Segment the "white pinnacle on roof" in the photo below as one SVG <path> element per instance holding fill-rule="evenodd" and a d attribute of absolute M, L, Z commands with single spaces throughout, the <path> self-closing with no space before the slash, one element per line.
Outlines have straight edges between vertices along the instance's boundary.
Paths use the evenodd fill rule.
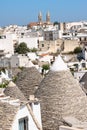
<path fill-rule="evenodd" d="M 56 59 L 52 66 L 50 70 L 55 71 L 59 71 L 68 70 L 67 63 L 66 65 L 60 55 L 56 58 Z"/>
<path fill-rule="evenodd" d="M 9 87 L 13 87 L 17 85 L 13 82 L 11 80 L 8 85 Z"/>

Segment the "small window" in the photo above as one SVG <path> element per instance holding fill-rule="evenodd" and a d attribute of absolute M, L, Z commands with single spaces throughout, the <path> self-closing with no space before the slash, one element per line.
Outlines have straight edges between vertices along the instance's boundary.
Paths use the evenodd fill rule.
<path fill-rule="evenodd" d="M 81 37 L 79 40 L 81 41 Z"/>
<path fill-rule="evenodd" d="M 84 63 L 82 63 L 82 67 L 85 68 L 86 68 L 86 64 Z"/>
<path fill-rule="evenodd" d="M 38 102 L 35 102 L 34 105 L 38 105 Z"/>
<path fill-rule="evenodd" d="M 85 36 L 84 41 L 86 41 L 86 37 Z"/>
<path fill-rule="evenodd" d="M 44 47 L 44 44 L 42 44 L 42 47 Z"/>
<path fill-rule="evenodd" d="M 39 40 L 37 40 L 37 43 L 39 43 Z"/>
<path fill-rule="evenodd" d="M 28 117 L 23 118 L 19 119 L 19 130 L 28 130 Z"/>

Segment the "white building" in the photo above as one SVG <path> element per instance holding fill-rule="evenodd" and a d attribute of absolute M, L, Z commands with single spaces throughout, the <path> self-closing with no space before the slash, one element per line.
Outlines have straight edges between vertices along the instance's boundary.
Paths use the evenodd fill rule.
<path fill-rule="evenodd" d="M 71 23 L 66 23 L 66 29 L 69 30 L 72 28 L 73 29 L 77 29 L 83 27 L 84 22 L 69 22 Z"/>
<path fill-rule="evenodd" d="M 14 54 L 16 55 L 12 55 L 12 57 L 10 59 L 10 66 L 13 67 L 26 67 L 27 66 L 28 67 L 30 60 L 29 62 L 29 57 L 23 54 L 17 55 L 19 54 Z"/>
<path fill-rule="evenodd" d="M 35 113 L 39 112 L 37 110 L 37 108 L 33 108 L 35 112 L 33 114 L 33 112 L 29 105 L 21 105 L 21 107 L 18 99 L 16 100 L 11 100 L 9 96 L 7 97 L 0 97 L 0 111 L 1 109 L 4 114 L 2 115 L 1 111 L 0 113 L 0 117 L 1 117 L 3 116 L 2 120 L 0 124 L 0 128 L 2 128 L 4 130 L 8 128 L 8 130 L 11 130 L 9 129 L 14 130 L 42 130 L 41 120 L 39 116 L 36 117 Z M 1 96 L 3 96 L 2 94 Z"/>
<path fill-rule="evenodd" d="M 38 48 L 38 43 L 39 41 L 43 41 L 43 37 L 38 37 L 40 36 L 35 37 L 25 36 L 23 37 L 19 37 L 18 40 L 18 44 L 23 43 L 21 42 L 25 42 L 26 43 L 28 48 L 33 49 L 34 48 Z"/>
<path fill-rule="evenodd" d="M 25 105 L 26 106 L 21 106 L 15 117 L 15 120 L 13 121 L 12 130 L 23 130 L 21 129 L 26 130 L 38 130 L 38 129 L 33 119 L 32 118 L 30 111 L 29 113 L 29 108 Z M 38 103 L 37 105 L 33 105 L 33 109 L 32 107 L 33 111 L 33 115 L 34 113 L 35 117 L 37 117 L 37 119 L 40 124 L 41 127 L 41 120 L 40 116 L 38 112 L 40 109 L 38 109 Z M 23 127 L 26 123 L 26 129 L 23 129 Z"/>
<path fill-rule="evenodd" d="M 78 80 L 79 81 L 87 71 L 87 70 L 84 70 L 80 71 L 74 72 L 74 78 Z"/>
<path fill-rule="evenodd" d="M 27 53 L 28 58 L 32 61 L 38 59 L 39 58 L 35 53 L 31 52 Z"/>
<path fill-rule="evenodd" d="M 2 34 L 0 36 L 0 50 L 3 50 L 5 54 L 6 53 L 14 54 L 14 46 L 20 44 L 21 42 L 25 42 L 27 44 L 28 48 L 32 49 L 33 48 L 38 48 L 38 43 L 39 41 L 43 41 L 43 37 L 40 33 L 39 31 L 39 33 L 35 31 L 34 33 L 32 30 L 27 30 L 27 26 L 22 27 L 24 26 L 11 25 L 6 27 L 4 28 L 6 29 L 4 29 Z"/>
<path fill-rule="evenodd" d="M 13 42 L 12 35 L 11 34 L 7 34 L 2 36 L 1 35 L 0 42 L 0 50 L 3 50 L 4 52 L 4 53 L 8 54 L 6 53 L 14 54 Z"/>
<path fill-rule="evenodd" d="M 19 44 L 23 42 L 25 42 L 26 43 L 28 48 L 32 49 L 33 48 L 38 48 L 38 38 L 36 37 L 30 38 L 32 37 L 22 37 L 24 38 L 19 38 L 18 40 Z"/>

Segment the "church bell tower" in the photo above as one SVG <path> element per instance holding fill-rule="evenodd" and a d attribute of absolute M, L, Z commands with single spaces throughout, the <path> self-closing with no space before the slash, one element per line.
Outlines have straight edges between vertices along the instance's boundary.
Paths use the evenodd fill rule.
<path fill-rule="evenodd" d="M 50 23 L 50 14 L 51 13 L 47 12 L 46 17 L 46 22 L 49 23 Z"/>
<path fill-rule="evenodd" d="M 43 13 L 39 12 L 38 17 L 38 22 L 41 23 L 42 21 L 42 14 Z"/>

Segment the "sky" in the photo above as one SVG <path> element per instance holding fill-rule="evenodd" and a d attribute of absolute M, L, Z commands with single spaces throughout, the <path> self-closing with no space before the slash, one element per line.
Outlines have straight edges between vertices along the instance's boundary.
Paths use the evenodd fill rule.
<path fill-rule="evenodd" d="M 22 25 L 26 25 L 31 22 L 37 22 L 38 20 L 38 14 L 41 10 L 43 17 L 43 21 L 47 20 L 46 19 L 46 14 L 49 10 L 51 19 L 52 22 L 58 21 L 59 22 L 67 22 L 78 21 L 82 21 L 87 20 L 87 0 L 0 0 L 0 26 L 6 26 L 12 24 Z"/>

